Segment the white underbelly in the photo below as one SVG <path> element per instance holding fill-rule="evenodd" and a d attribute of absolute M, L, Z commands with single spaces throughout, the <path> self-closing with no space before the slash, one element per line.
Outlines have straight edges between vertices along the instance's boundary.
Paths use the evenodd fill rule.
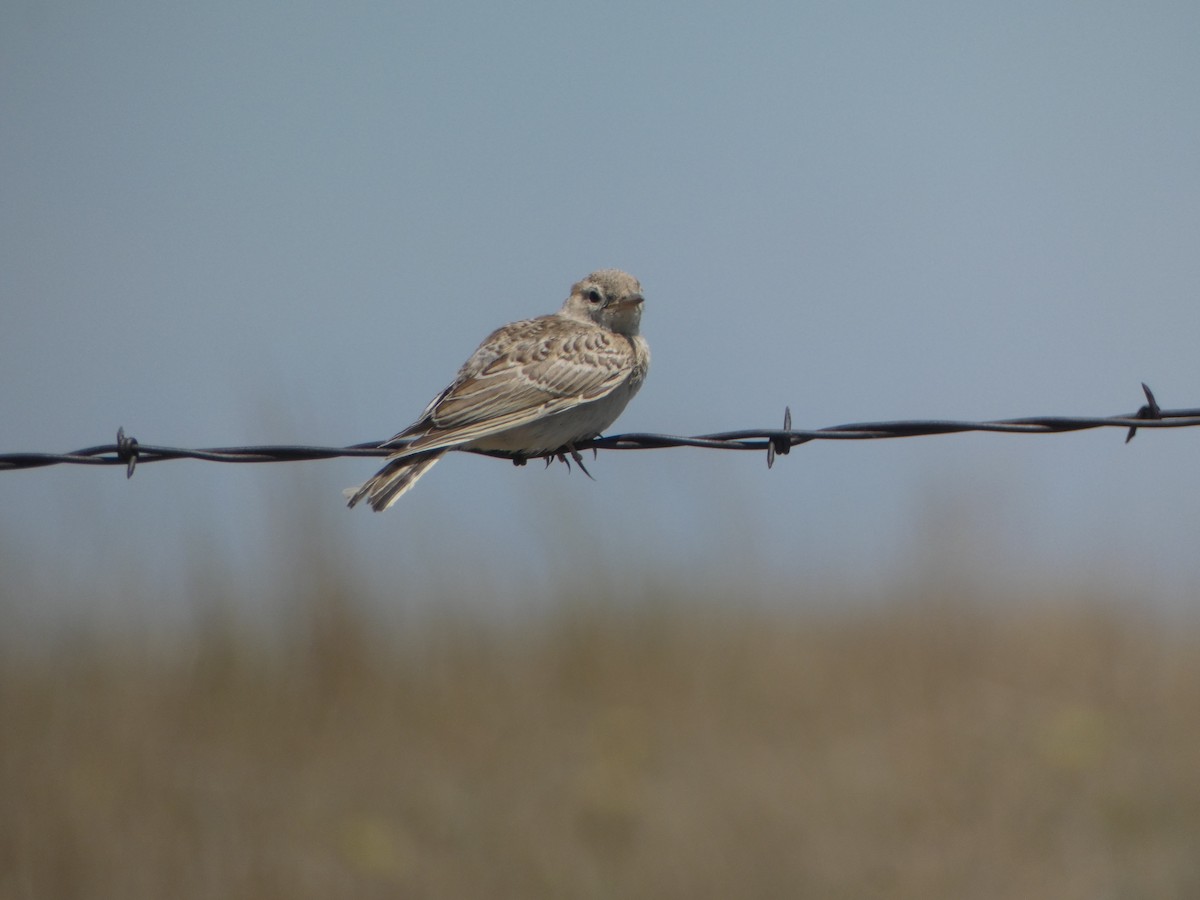
<path fill-rule="evenodd" d="M 535 455 L 559 449 L 564 446 L 599 435 L 615 421 L 640 386 L 639 382 L 624 384 L 605 397 L 546 417 L 537 421 L 481 438 L 466 444 L 468 448 Z"/>

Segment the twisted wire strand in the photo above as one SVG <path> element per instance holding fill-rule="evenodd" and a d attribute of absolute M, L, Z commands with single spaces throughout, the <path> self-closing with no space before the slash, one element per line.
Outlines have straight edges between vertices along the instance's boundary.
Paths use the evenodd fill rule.
<path fill-rule="evenodd" d="M 768 467 L 796 446 L 815 440 L 872 440 L 976 432 L 1030 434 L 1064 433 L 1099 428 L 1127 428 L 1127 444 L 1140 428 L 1175 428 L 1200 426 L 1200 408 L 1165 410 L 1159 407 L 1149 387 L 1142 385 L 1147 401 L 1135 414 L 1104 417 L 1039 416 L 988 421 L 920 420 L 853 423 L 812 430 L 792 429 L 790 409 L 785 410 L 783 429 L 750 429 L 686 437 L 666 434 L 634 433 L 601 437 L 577 443 L 573 450 L 641 450 L 685 447 L 767 452 Z M 96 445 L 67 453 L 0 453 L 0 471 L 36 468 L 61 464 L 110 466 L 123 465 L 129 478 L 138 464 L 176 459 L 189 459 L 229 463 L 286 462 L 351 457 L 387 457 L 405 443 L 390 441 L 368 442 L 342 447 L 295 445 L 270 445 L 190 449 L 143 444 L 120 429 L 115 444 Z M 464 450 L 477 454 L 510 459 L 521 465 L 526 459 L 494 451 Z M 544 455 L 545 460 L 560 456 L 561 452 Z"/>

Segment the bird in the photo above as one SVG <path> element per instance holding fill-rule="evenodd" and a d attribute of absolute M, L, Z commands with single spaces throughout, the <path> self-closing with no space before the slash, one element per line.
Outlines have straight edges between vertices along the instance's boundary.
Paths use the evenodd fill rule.
<path fill-rule="evenodd" d="M 598 436 L 614 422 L 643 384 L 650 365 L 650 348 L 639 332 L 644 302 L 640 281 L 619 269 L 601 269 L 575 283 L 561 309 L 552 314 L 510 323 L 492 332 L 461 367 L 453 381 L 430 402 L 414 423 L 380 446 L 397 448 L 382 468 L 361 486 L 345 491 L 349 508 L 364 500 L 376 513 L 388 509 L 451 449 L 469 449 L 507 453 L 520 463 L 527 457 L 570 454 L 583 468 L 574 444 Z"/>

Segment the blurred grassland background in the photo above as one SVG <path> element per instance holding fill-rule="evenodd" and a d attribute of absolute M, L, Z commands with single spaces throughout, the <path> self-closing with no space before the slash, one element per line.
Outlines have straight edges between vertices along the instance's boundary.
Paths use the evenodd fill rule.
<path fill-rule="evenodd" d="M 1188 615 L 1147 616 L 1138 600 L 1095 585 L 996 595 L 964 578 L 901 582 L 887 597 L 824 596 L 747 582 L 745 591 L 645 570 L 607 578 L 602 569 L 563 570 L 544 601 L 520 614 L 486 615 L 478 597 L 447 595 L 418 609 L 372 594 L 339 566 L 337 539 L 316 528 L 293 555 L 302 561 L 271 598 L 245 598 L 214 558 L 195 582 L 190 617 L 171 626 L 106 616 L 41 627 L 25 613 L 40 601 L 12 559 L 0 573 L 5 628 L 0 670 L 0 896 L 7 898 L 650 897 L 912 897 L 1182 898 L 1200 895 L 1200 626 Z"/>
<path fill-rule="evenodd" d="M 1194 432 L 999 436 L 807 446 L 767 473 L 760 454 L 602 453 L 598 482 L 458 455 L 384 518 L 340 510 L 338 490 L 370 474 L 361 459 L 289 466 L 143 465 L 129 482 L 114 468 L 0 473 L 0 900 L 409 897 L 1200 898 L 1200 470 Z M 788 404 L 799 428 L 872 420 L 1132 413 L 1145 380 L 1167 409 L 1197 405 L 1200 320 L 1200 4 L 1025 3 L 555 4 L 375 4 L 18 0 L 0 8 L 0 451 L 60 451 L 110 441 L 119 425 L 148 445 L 339 444 L 385 438 L 411 421 L 490 328 L 557 307 L 573 279 L 612 264 L 642 279 L 655 369 L 616 429 L 691 434 L 780 424 Z"/>

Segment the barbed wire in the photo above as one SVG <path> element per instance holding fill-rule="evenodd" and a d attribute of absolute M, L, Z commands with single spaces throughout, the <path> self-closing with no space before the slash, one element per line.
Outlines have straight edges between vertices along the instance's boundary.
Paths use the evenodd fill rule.
<path fill-rule="evenodd" d="M 1200 426 L 1200 408 L 1161 410 L 1150 388 L 1142 383 L 1147 402 L 1134 414 L 1105 417 L 1040 416 L 977 422 L 945 420 L 916 420 L 843 424 L 814 430 L 793 430 L 790 408 L 786 409 L 782 429 L 752 429 L 686 437 L 665 434 L 633 433 L 597 438 L 576 443 L 574 451 L 666 449 L 679 447 L 766 452 L 770 468 L 778 455 L 785 455 L 794 447 L 817 440 L 870 440 L 976 432 L 1035 434 L 1061 433 L 1108 427 L 1127 429 L 1126 444 L 1133 438 L 1139 428 L 1172 428 Z M 63 464 L 79 465 L 126 466 L 126 477 L 131 477 L 137 464 L 182 459 L 230 463 L 286 462 L 351 457 L 387 457 L 406 444 L 395 440 L 362 443 L 344 447 L 276 445 L 189 449 L 143 444 L 119 428 L 115 444 L 96 445 L 67 453 L 0 453 L 0 470 L 28 469 Z M 521 466 L 528 460 L 505 453 L 460 448 L 467 452 L 511 460 Z M 565 459 L 564 451 L 540 455 L 548 463 L 555 458 Z"/>

